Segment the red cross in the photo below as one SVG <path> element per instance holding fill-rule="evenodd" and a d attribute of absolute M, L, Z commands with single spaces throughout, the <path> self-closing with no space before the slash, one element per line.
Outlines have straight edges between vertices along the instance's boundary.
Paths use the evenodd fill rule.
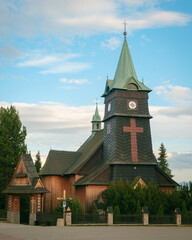
<path fill-rule="evenodd" d="M 137 132 L 142 133 L 143 133 L 143 128 L 141 127 L 136 127 L 136 119 L 134 118 L 130 118 L 130 127 L 123 127 L 123 131 L 126 132 L 130 132 L 131 134 L 131 148 L 132 158 L 132 162 L 138 162 L 138 158 L 137 141 L 137 134 L 136 134 Z"/>

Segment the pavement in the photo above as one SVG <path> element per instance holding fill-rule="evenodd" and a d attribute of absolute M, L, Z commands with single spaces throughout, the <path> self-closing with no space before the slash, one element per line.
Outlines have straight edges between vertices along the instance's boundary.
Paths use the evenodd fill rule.
<path fill-rule="evenodd" d="M 56 227 L 57 226 L 49 227 L 33 226 L 17 224 L 4 223 L 0 222 L 0 240 L 88 240 L 92 239 L 97 240 L 134 240 L 182 240 L 192 240 L 192 227 L 162 226 L 100 226 L 78 226 Z"/>

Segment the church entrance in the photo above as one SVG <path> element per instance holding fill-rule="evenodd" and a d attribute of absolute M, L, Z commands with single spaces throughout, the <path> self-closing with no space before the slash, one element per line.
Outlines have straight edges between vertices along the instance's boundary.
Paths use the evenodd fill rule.
<path fill-rule="evenodd" d="M 29 224 L 30 207 L 30 196 L 28 195 L 21 195 L 20 198 L 20 223 L 23 224 Z"/>

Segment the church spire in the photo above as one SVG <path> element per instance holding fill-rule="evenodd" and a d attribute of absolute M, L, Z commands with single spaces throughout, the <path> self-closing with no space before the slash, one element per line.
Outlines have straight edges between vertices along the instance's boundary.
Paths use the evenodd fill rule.
<path fill-rule="evenodd" d="M 91 120 L 92 124 L 92 133 L 96 132 L 100 130 L 101 130 L 101 118 L 99 114 L 98 107 L 98 105 L 96 101 L 96 106 L 95 113 L 92 118 L 92 122 Z"/>
<path fill-rule="evenodd" d="M 113 89 L 133 90 L 145 91 L 149 92 L 151 91 L 144 83 L 139 81 L 136 73 L 132 59 L 127 42 L 126 37 L 127 32 L 126 31 L 126 20 L 124 23 L 124 40 L 118 64 L 116 70 L 114 78 L 109 85 L 108 81 L 107 81 L 104 94 L 102 95 L 103 97 L 109 94 L 109 92 Z"/>

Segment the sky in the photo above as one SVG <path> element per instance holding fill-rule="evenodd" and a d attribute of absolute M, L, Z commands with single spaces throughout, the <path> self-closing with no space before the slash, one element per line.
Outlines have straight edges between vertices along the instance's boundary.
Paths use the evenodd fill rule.
<path fill-rule="evenodd" d="M 91 135 L 91 120 L 95 110 L 95 103 L 97 98 L 100 115 L 103 117 L 104 107 L 104 100 L 101 96 L 104 91 L 106 78 L 113 80 L 123 43 L 124 19 L 126 22 L 127 40 L 137 75 L 138 79 L 153 90 L 149 95 L 150 114 L 154 117 L 150 120 L 153 146 L 153 151 L 158 158 L 159 145 L 163 142 L 167 150 L 169 166 L 175 176 L 174 179 L 179 182 L 192 180 L 192 38 L 192 0 L 66 0 L 0 0 L 0 106 L 5 107 L 14 105 L 18 111 L 22 122 L 27 129 L 26 143 L 34 159 L 39 150 L 43 164 L 50 149 L 75 151 Z"/>

